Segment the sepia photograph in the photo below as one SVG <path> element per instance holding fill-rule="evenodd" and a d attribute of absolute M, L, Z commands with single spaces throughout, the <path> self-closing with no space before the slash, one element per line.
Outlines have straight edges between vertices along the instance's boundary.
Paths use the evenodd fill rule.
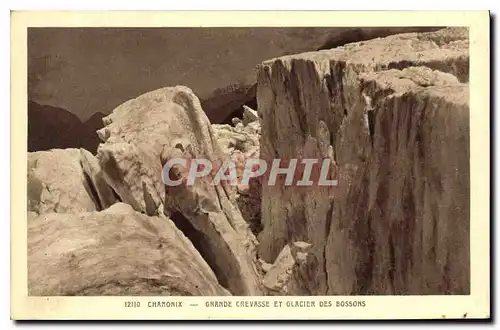
<path fill-rule="evenodd" d="M 127 308 L 202 306 L 206 308 L 277 306 L 265 297 L 305 297 L 283 307 L 368 309 L 370 297 L 409 296 L 470 296 L 472 291 L 471 262 L 471 124 L 471 37 L 469 24 L 437 25 L 269 26 L 27 26 L 26 31 L 26 97 L 22 106 L 26 107 L 24 154 L 26 165 L 24 187 L 26 215 L 25 247 L 27 297 L 113 296 L 128 297 L 120 304 Z M 203 302 L 189 304 L 173 297 L 205 297 Z M 246 300 L 228 300 L 231 296 L 254 297 Z"/>

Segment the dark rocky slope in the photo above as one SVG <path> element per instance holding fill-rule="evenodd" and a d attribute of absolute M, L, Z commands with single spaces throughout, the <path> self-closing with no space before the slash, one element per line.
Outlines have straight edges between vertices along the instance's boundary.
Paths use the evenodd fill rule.
<path fill-rule="evenodd" d="M 203 109 L 212 123 L 230 124 L 233 117 L 242 118 L 243 114 L 243 105 L 248 106 L 255 110 L 257 106 L 256 97 L 256 92 L 257 88 L 255 83 L 254 85 L 231 85 L 224 88 L 217 89 L 214 91 L 207 97 L 200 101 Z"/>
<path fill-rule="evenodd" d="M 430 32 L 442 29 L 442 27 L 364 27 L 362 28 L 339 28 L 339 31 L 335 33 L 331 33 L 327 38 L 323 45 L 322 45 L 316 50 L 321 50 L 330 49 L 342 46 L 349 43 L 364 41 L 377 38 L 385 37 L 390 35 L 413 32 Z"/>
<path fill-rule="evenodd" d="M 62 149 L 67 148 L 83 148 L 95 154 L 99 141 L 96 130 L 102 126 L 102 113 L 96 113 L 84 123 L 74 114 L 64 109 L 46 105 L 41 105 L 32 101 L 28 101 L 28 152 L 48 150 L 56 148 Z"/>

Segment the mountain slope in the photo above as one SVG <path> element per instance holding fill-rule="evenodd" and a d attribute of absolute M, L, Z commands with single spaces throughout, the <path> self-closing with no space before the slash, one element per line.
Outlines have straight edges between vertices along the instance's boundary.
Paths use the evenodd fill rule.
<path fill-rule="evenodd" d="M 98 122 L 103 115 L 102 113 L 95 113 L 87 122 L 82 123 L 78 117 L 72 113 L 64 109 L 47 105 L 41 105 L 32 101 L 28 101 L 28 151 L 30 152 L 47 150 L 57 148 L 63 149 L 68 148 L 83 148 L 95 154 L 99 141 L 97 134 L 95 132 L 99 125 Z"/>

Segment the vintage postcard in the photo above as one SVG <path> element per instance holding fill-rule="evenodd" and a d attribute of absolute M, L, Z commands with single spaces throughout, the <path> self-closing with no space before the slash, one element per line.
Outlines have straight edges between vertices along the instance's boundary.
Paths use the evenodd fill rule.
<path fill-rule="evenodd" d="M 18 320 L 70 319 L 159 320 L 278 320 L 462 319 L 490 317 L 490 233 L 489 12 L 39 12 L 12 12 L 12 105 L 11 318 Z"/>

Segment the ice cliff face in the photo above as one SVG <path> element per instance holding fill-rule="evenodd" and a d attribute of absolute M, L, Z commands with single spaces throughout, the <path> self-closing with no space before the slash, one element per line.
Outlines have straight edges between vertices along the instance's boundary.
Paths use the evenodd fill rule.
<path fill-rule="evenodd" d="M 265 62 L 259 67 L 257 96 L 258 110 L 262 117 L 261 158 L 328 157 L 332 158 L 332 171 L 340 182 L 334 189 L 319 189 L 299 190 L 293 187 L 262 187 L 262 231 L 259 237 L 259 254 L 265 261 L 272 262 L 286 245 L 294 241 L 304 241 L 313 245 L 310 250 L 314 257 L 316 282 L 309 288 L 312 294 L 436 294 L 469 292 L 469 164 L 468 31 L 463 28 L 450 28 L 435 32 L 403 34 L 346 45 L 335 49 L 287 56 Z"/>

